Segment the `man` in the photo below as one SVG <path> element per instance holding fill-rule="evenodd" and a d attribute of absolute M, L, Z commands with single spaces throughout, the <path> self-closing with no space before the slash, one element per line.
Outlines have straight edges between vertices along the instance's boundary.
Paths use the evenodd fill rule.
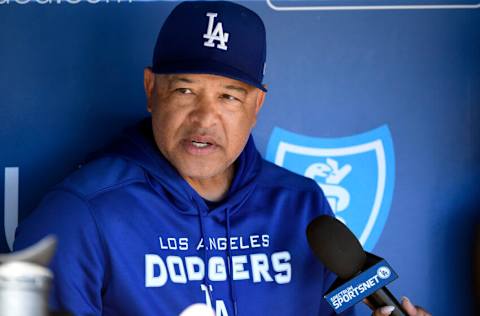
<path fill-rule="evenodd" d="M 53 308 L 69 310 L 76 315 L 177 315 L 189 305 L 201 302 L 211 305 L 218 315 L 332 315 L 332 311 L 321 296 L 336 277 L 312 256 L 305 237 L 305 228 L 312 219 L 321 214 L 333 215 L 317 183 L 266 162 L 260 157 L 250 134 L 264 101 L 266 89 L 262 83 L 266 52 L 264 24 L 256 14 L 243 6 L 227 2 L 183 2 L 175 8 L 162 27 L 155 48 L 152 67 L 144 70 L 144 85 L 151 118 L 126 131 L 120 138 L 52 190 L 28 219 L 17 230 L 16 248 L 26 247 L 48 233 L 55 233 L 59 239 L 58 251 L 52 264 L 55 280 L 50 302 Z"/>

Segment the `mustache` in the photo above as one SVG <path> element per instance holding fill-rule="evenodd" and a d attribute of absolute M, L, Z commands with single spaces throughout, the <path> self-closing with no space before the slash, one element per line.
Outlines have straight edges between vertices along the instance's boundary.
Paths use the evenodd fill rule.
<path fill-rule="evenodd" d="M 190 129 L 182 133 L 182 139 L 185 139 L 191 141 L 205 142 L 217 145 L 222 144 L 224 139 L 222 135 L 216 130 L 204 128 L 197 128 L 195 129 Z"/>

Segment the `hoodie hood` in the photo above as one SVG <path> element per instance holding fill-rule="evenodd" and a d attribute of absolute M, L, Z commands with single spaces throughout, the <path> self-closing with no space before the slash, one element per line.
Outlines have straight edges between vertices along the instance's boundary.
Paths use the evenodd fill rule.
<path fill-rule="evenodd" d="M 162 155 L 155 142 L 153 134 L 151 118 L 147 118 L 132 127 L 128 128 L 109 146 L 95 155 L 95 159 L 99 156 L 115 156 L 130 160 L 145 170 L 147 178 L 154 189 L 163 191 L 178 212 L 190 215 L 208 214 L 220 222 L 226 222 L 226 208 L 230 216 L 235 214 L 255 189 L 256 179 L 260 172 L 262 164 L 262 159 L 255 146 L 252 135 L 250 135 L 245 147 L 235 162 L 235 175 L 225 198 L 213 210 L 209 210 L 204 200 L 180 175 L 167 159 Z"/>

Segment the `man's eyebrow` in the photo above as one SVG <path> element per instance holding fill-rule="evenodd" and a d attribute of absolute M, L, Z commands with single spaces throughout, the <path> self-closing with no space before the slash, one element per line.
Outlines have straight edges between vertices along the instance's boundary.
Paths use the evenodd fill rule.
<path fill-rule="evenodd" d="M 228 85 L 224 87 L 227 89 L 234 90 L 241 93 L 246 95 L 247 94 L 247 90 L 244 88 L 238 86 L 232 85 Z"/>
<path fill-rule="evenodd" d="M 173 77 L 171 78 L 170 79 L 170 83 L 174 84 L 175 83 L 179 82 L 190 83 L 194 83 L 195 81 L 191 79 L 184 77 Z"/>
<path fill-rule="evenodd" d="M 186 83 L 190 83 L 189 84 L 196 82 L 195 81 L 185 77 L 176 76 L 172 76 L 172 75 L 167 77 L 167 81 L 168 89 L 174 88 L 173 87 L 177 84 Z"/>

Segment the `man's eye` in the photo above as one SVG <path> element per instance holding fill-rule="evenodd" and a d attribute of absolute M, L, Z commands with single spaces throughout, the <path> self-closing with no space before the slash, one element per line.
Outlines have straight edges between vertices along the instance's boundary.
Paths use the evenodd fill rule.
<path fill-rule="evenodd" d="M 222 97 L 222 98 L 227 100 L 230 101 L 240 101 L 239 99 L 231 95 L 227 94 L 223 94 Z"/>
<path fill-rule="evenodd" d="M 182 94 L 192 94 L 192 90 L 191 90 L 187 88 L 179 88 L 174 91 L 181 93 Z"/>

